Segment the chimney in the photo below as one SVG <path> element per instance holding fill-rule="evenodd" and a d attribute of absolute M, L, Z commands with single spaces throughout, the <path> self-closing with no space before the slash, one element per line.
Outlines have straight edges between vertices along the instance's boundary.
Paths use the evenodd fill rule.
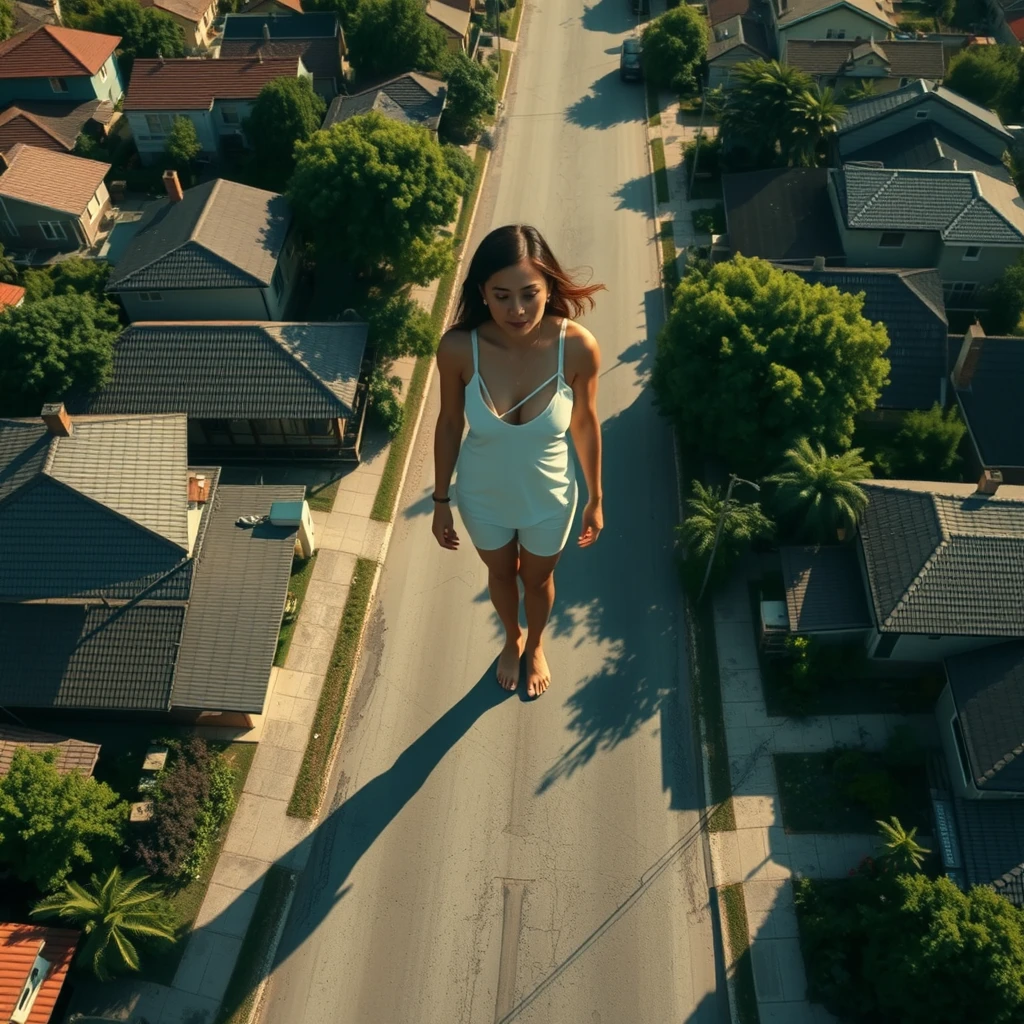
<path fill-rule="evenodd" d="M 1003 481 L 1002 473 L 998 470 L 984 469 L 981 476 L 978 481 L 976 493 L 983 495 L 995 495 Z"/>
<path fill-rule="evenodd" d="M 59 437 L 70 437 L 73 433 L 73 423 L 65 408 L 64 404 L 60 402 L 48 403 L 43 406 L 40 416 L 42 420 L 46 425 L 51 435 Z"/>
<path fill-rule="evenodd" d="M 826 268 L 826 260 L 824 256 L 819 255 L 814 257 L 813 264 L 813 270 L 816 272 L 823 272 Z"/>
<path fill-rule="evenodd" d="M 172 203 L 180 202 L 183 198 L 183 192 L 178 175 L 176 170 L 166 170 L 163 174 L 163 181 L 168 197 Z"/>
<path fill-rule="evenodd" d="M 268 22 L 264 22 L 262 30 L 263 39 L 265 43 L 269 43 L 271 38 L 269 26 Z"/>
<path fill-rule="evenodd" d="M 981 356 L 985 337 L 984 331 L 980 324 L 976 322 L 970 326 L 965 334 L 957 360 L 952 373 L 952 380 L 955 388 L 962 389 L 969 387 Z"/>

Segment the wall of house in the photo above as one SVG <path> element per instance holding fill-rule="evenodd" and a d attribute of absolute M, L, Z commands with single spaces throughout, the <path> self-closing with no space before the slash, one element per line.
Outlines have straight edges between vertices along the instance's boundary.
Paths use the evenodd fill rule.
<path fill-rule="evenodd" d="M 211 156 L 217 154 L 217 134 L 214 129 L 212 111 L 128 111 L 126 115 L 143 164 L 149 166 L 163 162 L 169 125 L 175 116 L 185 116 L 190 118 L 195 126 L 198 139 L 204 155 Z M 158 132 L 151 129 L 147 116 L 157 116 L 165 115 L 171 117 L 167 128 Z"/>
<path fill-rule="evenodd" d="M 758 56 L 755 52 L 744 45 L 740 45 L 720 55 L 708 64 L 708 84 L 710 88 L 721 86 L 728 86 L 731 82 L 733 69 L 739 64 L 754 59 Z"/>
<path fill-rule="evenodd" d="M 934 639 L 922 634 L 900 634 L 890 655 L 886 660 L 907 662 L 936 663 L 947 657 L 973 650 L 978 650 L 1003 641 L 1006 638 L 990 637 L 950 636 L 941 635 Z M 869 656 L 874 657 L 881 635 L 876 630 L 869 636 L 868 647 Z"/>
<path fill-rule="evenodd" d="M 852 41 L 858 37 L 865 39 L 873 36 L 879 40 L 887 38 L 888 29 L 878 22 L 848 7 L 836 7 L 817 16 L 804 19 L 792 24 L 783 23 L 778 26 L 777 37 L 781 61 L 785 59 L 785 48 L 789 39 L 805 39 L 816 40 L 830 38 L 844 38 Z M 833 36 L 827 35 L 831 29 Z M 839 32 L 844 32 L 845 36 L 840 36 Z"/>
<path fill-rule="evenodd" d="M 115 105 L 121 98 L 123 94 L 123 85 L 116 57 L 113 53 L 102 68 L 92 78 L 91 83 L 97 99 L 108 100 Z"/>
<path fill-rule="evenodd" d="M 995 157 L 1001 157 L 1007 145 L 1007 141 L 973 119 L 935 99 L 912 104 L 869 123 L 841 133 L 838 138 L 839 152 L 844 156 L 868 145 L 901 133 L 931 119 Z"/>
<path fill-rule="evenodd" d="M 0 79 L 0 107 L 19 100 L 82 102 L 98 98 L 108 98 L 104 95 L 96 96 L 94 79 L 86 76 L 64 78 L 67 88 L 66 92 L 53 89 L 48 78 L 43 77 L 35 78 Z"/>
<path fill-rule="evenodd" d="M 983 246 L 977 260 L 967 260 L 963 259 L 966 246 L 945 244 L 942 248 L 937 266 L 942 282 L 975 282 L 980 285 L 988 285 L 995 281 L 1007 267 L 1015 262 L 1024 250 L 1024 243 L 1019 247 Z"/>
<path fill-rule="evenodd" d="M 76 251 L 94 240 L 103 214 L 110 204 L 105 187 L 101 185 L 102 199 L 95 217 L 78 219 L 62 211 L 57 211 L 7 198 L 0 200 L 0 239 L 9 248 L 33 248 L 61 252 Z M 58 224 L 66 237 L 62 239 L 48 239 L 40 225 L 41 221 L 53 224 Z M 12 224 L 15 231 L 9 230 Z"/>
<path fill-rule="evenodd" d="M 299 254 L 296 231 L 293 229 L 287 237 L 278 263 L 279 273 L 272 282 L 271 287 L 263 289 L 264 296 L 271 320 L 283 320 L 299 276 Z"/>
<path fill-rule="evenodd" d="M 118 294 L 130 321 L 159 320 L 183 321 L 192 320 L 261 320 L 274 319 L 268 313 L 261 290 L 256 288 L 232 289 L 190 289 L 144 293 L 160 297 L 156 299 L 143 300 L 139 292 L 123 292 Z"/>
<path fill-rule="evenodd" d="M 176 24 L 182 28 L 186 47 L 193 47 L 206 48 L 209 43 L 209 29 L 215 16 L 208 7 L 202 19 L 198 22 L 185 17 L 176 12 L 162 7 L 161 12 L 169 14 Z"/>

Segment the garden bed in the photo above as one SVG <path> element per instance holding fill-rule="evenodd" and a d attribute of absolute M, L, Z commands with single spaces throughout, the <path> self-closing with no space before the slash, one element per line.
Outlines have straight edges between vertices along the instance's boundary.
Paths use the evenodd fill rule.
<path fill-rule="evenodd" d="M 931 806 L 927 777 L 923 757 L 919 763 L 900 766 L 895 765 L 884 754 L 838 748 L 820 753 L 776 754 L 773 759 L 780 799 L 782 822 L 787 832 L 877 834 L 877 820 L 896 815 L 906 829 L 916 826 L 922 834 L 931 833 Z M 850 779 L 859 779 L 862 792 L 871 797 L 872 803 L 851 797 L 842 781 L 844 777 Z M 845 756 L 847 761 L 856 759 L 860 765 L 847 772 L 841 771 L 846 762 L 836 764 Z"/>
<path fill-rule="evenodd" d="M 295 606 L 287 620 L 283 620 L 279 632 L 275 656 L 273 664 L 278 667 L 284 666 L 306 592 L 312 575 L 316 560 L 316 552 L 310 558 L 294 558 L 288 589 L 289 596 L 295 598 Z"/>

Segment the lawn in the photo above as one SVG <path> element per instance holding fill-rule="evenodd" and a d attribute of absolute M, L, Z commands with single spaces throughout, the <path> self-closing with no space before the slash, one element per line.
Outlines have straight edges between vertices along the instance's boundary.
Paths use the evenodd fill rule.
<path fill-rule="evenodd" d="M 654 170 L 657 203 L 667 203 L 670 197 L 663 139 L 659 137 L 652 140 L 650 144 L 651 148 L 652 162 Z"/>
<path fill-rule="evenodd" d="M 273 664 L 278 667 L 284 666 L 303 602 L 315 566 L 316 552 L 310 558 L 294 558 L 288 589 L 288 593 L 296 598 L 296 607 L 292 616 L 288 621 L 282 621 Z"/>
<path fill-rule="evenodd" d="M 892 767 L 881 753 L 864 753 L 860 776 L 862 781 L 886 774 L 893 785 L 890 799 L 880 799 L 872 806 L 849 796 L 837 777 L 836 762 L 847 751 L 837 748 L 827 752 L 773 755 L 773 763 L 779 790 L 783 825 L 788 832 L 875 834 L 879 830 L 875 820 L 895 815 L 906 828 L 917 826 L 922 834 L 931 833 L 931 806 L 927 779 L 923 763 L 903 768 Z"/>
<path fill-rule="evenodd" d="M 670 308 L 671 306 L 676 288 L 680 281 L 676 247 L 674 242 L 673 223 L 671 219 L 667 219 L 660 224 L 659 236 L 661 249 L 663 283 Z"/>
<path fill-rule="evenodd" d="M 759 1024 L 759 1014 L 751 960 L 748 922 L 742 883 L 723 886 L 718 890 L 726 923 L 728 943 L 733 964 L 738 1018 L 741 1024 Z"/>
<path fill-rule="evenodd" d="M 648 115 L 648 122 L 649 126 L 654 127 L 660 126 L 661 122 L 660 109 L 660 101 L 658 89 L 649 82 L 646 85 L 646 99 Z"/>
<path fill-rule="evenodd" d="M 334 502 L 340 485 L 341 478 L 339 477 L 326 483 L 314 486 L 307 487 L 306 499 L 311 510 L 329 512 L 333 511 Z"/>

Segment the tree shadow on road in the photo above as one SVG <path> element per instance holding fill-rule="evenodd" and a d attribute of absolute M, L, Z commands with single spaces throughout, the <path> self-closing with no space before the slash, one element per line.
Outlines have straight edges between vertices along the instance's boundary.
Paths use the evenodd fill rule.
<path fill-rule="evenodd" d="M 618 201 L 617 210 L 626 209 L 643 213 L 649 213 L 653 199 L 650 175 L 643 175 L 623 183 L 613 195 Z"/>
<path fill-rule="evenodd" d="M 623 34 L 636 26 L 636 18 L 632 13 L 628 0 L 598 0 L 598 2 L 584 6 L 580 20 L 583 28 L 588 31 L 602 32 L 610 34 Z"/>
<path fill-rule="evenodd" d="M 570 123 L 584 128 L 607 129 L 624 123 L 641 121 L 645 115 L 643 92 L 630 87 L 629 83 L 621 83 L 617 67 L 595 81 L 587 94 L 568 107 L 565 116 Z"/>

